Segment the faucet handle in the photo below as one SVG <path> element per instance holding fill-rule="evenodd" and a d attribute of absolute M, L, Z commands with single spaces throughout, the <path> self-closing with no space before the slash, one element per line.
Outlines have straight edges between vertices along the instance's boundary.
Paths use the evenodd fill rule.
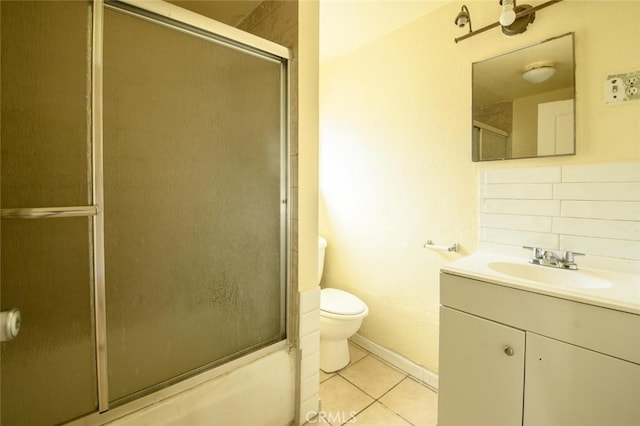
<path fill-rule="evenodd" d="M 574 256 L 582 256 L 586 255 L 584 253 L 580 253 L 569 251 L 564 251 L 562 256 L 562 260 L 565 262 L 569 262 L 570 263 L 574 262 Z"/>
<path fill-rule="evenodd" d="M 531 258 L 531 260 L 535 260 L 534 259 L 538 260 L 543 258 L 545 252 L 543 249 L 535 247 L 527 246 L 523 246 L 524 249 L 527 249 L 532 251 Z"/>

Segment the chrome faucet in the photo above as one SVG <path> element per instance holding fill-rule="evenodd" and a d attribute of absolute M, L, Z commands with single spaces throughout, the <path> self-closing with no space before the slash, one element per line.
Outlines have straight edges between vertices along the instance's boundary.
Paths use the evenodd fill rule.
<path fill-rule="evenodd" d="M 574 260 L 574 256 L 583 256 L 583 253 L 577 253 L 569 251 L 563 251 L 559 254 L 551 250 L 547 250 L 535 247 L 523 246 L 523 248 L 532 250 L 532 254 L 529 263 L 536 265 L 546 266 L 564 269 L 574 270 L 578 269 L 577 265 Z"/>

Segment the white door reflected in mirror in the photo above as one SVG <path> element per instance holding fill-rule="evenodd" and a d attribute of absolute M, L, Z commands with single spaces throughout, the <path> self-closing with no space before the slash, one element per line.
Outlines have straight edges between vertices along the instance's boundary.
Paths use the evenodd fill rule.
<path fill-rule="evenodd" d="M 574 152 L 574 105 L 573 98 L 569 100 L 557 101 L 538 104 L 538 122 L 537 155 L 541 156 L 571 154 Z"/>

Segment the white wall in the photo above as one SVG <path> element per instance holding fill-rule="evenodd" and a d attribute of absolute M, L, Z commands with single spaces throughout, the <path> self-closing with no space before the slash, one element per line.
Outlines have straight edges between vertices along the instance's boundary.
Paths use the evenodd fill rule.
<path fill-rule="evenodd" d="M 640 70 L 640 56 L 619 54 L 636 49 L 640 34 L 636 19 L 640 14 L 640 2 L 616 1 L 564 1 L 541 11 L 526 33 L 506 38 L 497 28 L 456 44 L 452 39 L 467 32 L 452 23 L 463 2 L 451 3 L 321 68 L 320 133 L 320 232 L 329 240 L 323 284 L 353 292 L 369 304 L 370 314 L 365 320 L 360 334 L 371 341 L 388 348 L 435 372 L 438 368 L 438 310 L 439 298 L 438 269 L 445 262 L 478 250 L 478 173 L 487 169 L 635 161 L 640 160 L 640 102 L 613 106 L 603 103 L 603 80 L 610 74 Z M 471 163 L 471 63 L 569 32 L 575 32 L 577 112 L 577 156 L 484 163 Z M 475 29 L 495 21 L 500 10 L 496 1 L 467 1 Z M 438 244 L 461 243 L 460 255 L 428 251 L 421 246 L 429 238 Z"/>

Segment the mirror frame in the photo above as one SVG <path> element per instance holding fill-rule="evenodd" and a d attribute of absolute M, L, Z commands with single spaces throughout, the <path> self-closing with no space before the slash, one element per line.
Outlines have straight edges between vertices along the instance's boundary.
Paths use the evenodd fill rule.
<path fill-rule="evenodd" d="M 472 63 L 472 90 L 471 125 L 472 136 L 471 145 L 471 154 L 473 162 L 560 156 L 576 155 L 576 96 L 575 71 L 576 67 L 575 54 L 575 32 L 569 32 L 481 60 Z M 526 55 L 533 48 L 538 48 L 533 57 L 538 59 L 529 60 L 506 71 L 511 73 L 512 79 L 516 75 L 520 77 L 523 68 L 528 64 L 549 60 L 548 56 L 543 48 L 546 43 L 556 41 L 566 37 L 571 44 L 568 56 L 564 54 L 562 58 L 566 57 L 566 63 L 555 64 L 559 69 L 556 77 L 560 76 L 570 83 L 557 89 L 550 89 L 549 85 L 539 87 L 543 90 L 534 91 L 535 86 L 530 86 L 529 93 L 525 96 L 520 95 L 514 96 L 510 93 L 503 96 L 503 102 L 511 102 L 509 123 L 511 127 L 508 132 L 495 126 L 480 123 L 475 118 L 478 112 L 478 108 L 475 104 L 478 97 L 477 92 L 483 88 L 476 85 L 478 66 L 490 62 L 499 63 L 507 61 L 509 57 L 520 57 Z M 511 153 L 513 142 L 510 137 L 513 133 L 513 99 L 526 99 L 526 97 L 565 89 L 571 89 L 571 98 L 562 97 L 567 101 L 572 100 L 571 104 L 566 103 L 566 115 L 570 114 L 567 108 L 571 107 L 572 123 L 567 123 L 565 132 L 571 132 L 572 140 L 571 151 L 549 154 L 520 155 L 513 157 Z M 493 139 L 499 144 L 504 143 L 504 155 L 500 156 L 500 152 L 496 157 L 481 159 L 480 154 L 479 138 L 485 136 Z M 497 105 L 497 102 L 486 104 L 488 105 Z M 534 125 L 537 126 L 537 113 Z"/>

